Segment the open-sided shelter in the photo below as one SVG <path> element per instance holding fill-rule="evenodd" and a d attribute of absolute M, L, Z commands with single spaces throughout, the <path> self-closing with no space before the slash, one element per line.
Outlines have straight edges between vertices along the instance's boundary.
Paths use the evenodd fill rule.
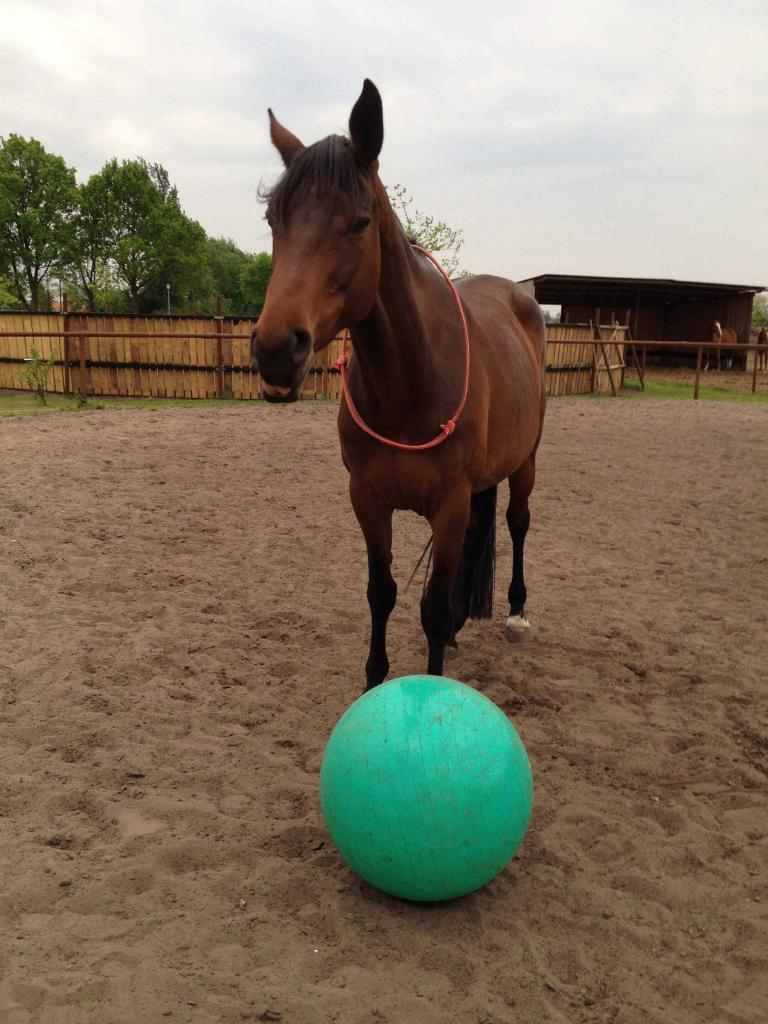
<path fill-rule="evenodd" d="M 561 323 L 623 324 L 629 326 L 630 336 L 637 340 L 681 341 L 707 340 L 712 321 L 718 320 L 723 328 L 730 327 L 735 331 L 740 342 L 748 343 L 755 294 L 764 290 L 766 286 L 683 281 L 669 279 L 627 278 L 603 276 L 544 274 L 518 282 L 530 291 L 541 305 L 561 305 Z"/>

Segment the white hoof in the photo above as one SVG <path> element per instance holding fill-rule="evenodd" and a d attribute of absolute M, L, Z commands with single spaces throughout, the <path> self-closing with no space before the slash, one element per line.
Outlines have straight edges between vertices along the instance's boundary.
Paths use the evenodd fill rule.
<path fill-rule="evenodd" d="M 531 629 L 529 621 L 523 613 L 521 615 L 511 615 L 507 618 L 505 626 L 505 634 L 507 639 L 511 642 L 519 642 L 524 639 Z"/>
<path fill-rule="evenodd" d="M 458 650 L 458 646 L 456 645 L 447 644 L 444 649 L 444 661 L 453 661 L 458 658 L 459 651 Z"/>

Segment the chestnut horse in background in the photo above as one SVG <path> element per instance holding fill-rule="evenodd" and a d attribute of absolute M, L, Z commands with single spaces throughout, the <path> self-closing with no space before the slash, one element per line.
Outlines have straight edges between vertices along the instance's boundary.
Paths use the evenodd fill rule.
<path fill-rule="evenodd" d="M 764 346 L 763 350 L 756 353 L 756 357 L 758 361 L 758 366 L 760 370 L 764 370 L 767 368 L 768 354 L 768 328 L 763 327 L 758 334 L 757 343 L 758 346 Z"/>
<path fill-rule="evenodd" d="M 492 606 L 496 492 L 499 481 L 509 480 L 510 499 L 506 517 L 514 546 L 507 629 L 511 638 L 526 630 L 523 552 L 545 407 L 545 327 L 535 299 L 509 280 L 485 275 L 449 282 L 407 238 L 377 173 L 383 138 L 383 114 L 379 90 L 367 79 L 349 119 L 349 137 L 332 135 L 307 148 L 269 112 L 271 138 L 284 163 L 286 172 L 265 196 L 273 238 L 273 270 L 261 315 L 252 338 L 252 359 L 261 376 L 263 397 L 272 402 L 295 402 L 315 354 L 348 327 L 354 352 L 342 376 L 345 390 L 338 417 L 342 459 L 350 475 L 350 498 L 367 546 L 371 627 L 366 690 L 382 682 L 389 672 L 386 644 L 387 621 L 396 601 L 397 586 L 391 572 L 393 510 L 411 510 L 428 519 L 432 534 L 432 572 L 421 602 L 421 618 L 428 645 L 427 673 L 441 675 L 445 652 L 468 617 L 489 617 Z M 470 361 L 466 390 L 467 345 Z"/>
<path fill-rule="evenodd" d="M 721 343 L 724 345 L 738 345 L 738 338 L 735 331 L 730 328 L 722 328 L 720 322 L 715 320 L 711 325 L 707 341 L 714 343 Z M 718 370 L 723 369 L 721 358 L 721 349 L 717 348 L 716 350 L 707 350 L 707 356 L 704 370 L 710 370 L 710 360 L 714 351 L 715 361 L 714 368 Z M 726 369 L 731 370 L 733 362 L 734 356 L 733 350 L 728 349 L 726 359 Z"/>

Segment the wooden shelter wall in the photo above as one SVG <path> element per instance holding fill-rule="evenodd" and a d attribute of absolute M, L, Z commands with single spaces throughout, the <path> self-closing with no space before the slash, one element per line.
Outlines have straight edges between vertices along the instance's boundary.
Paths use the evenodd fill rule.
<path fill-rule="evenodd" d="M 600 321 L 609 324 L 615 321 L 623 325 L 628 322 L 631 310 L 631 306 L 627 303 L 606 301 L 602 304 L 566 303 L 561 306 L 561 319 L 562 323 L 574 324 Z"/>
<path fill-rule="evenodd" d="M 564 302 L 561 307 L 561 321 L 572 324 L 600 320 L 601 323 L 611 323 L 615 319 L 621 324 L 630 323 L 636 340 L 705 340 L 709 334 L 709 328 L 714 320 L 719 320 L 722 326 L 734 329 L 740 342 L 747 342 L 751 321 L 753 298 L 752 293 L 736 294 L 717 294 L 709 298 L 690 299 L 682 295 L 678 298 L 671 297 L 665 300 L 640 298 L 638 319 L 635 323 L 636 299 L 603 293 L 591 293 L 576 301 Z"/>
<path fill-rule="evenodd" d="M 750 329 L 753 297 L 749 295 L 737 295 L 729 297 L 722 297 L 692 302 L 681 301 L 672 304 L 665 310 L 664 335 L 660 336 L 662 340 L 707 340 L 712 321 L 719 320 L 723 328 L 729 327 L 735 331 L 740 342 L 747 343 Z"/>

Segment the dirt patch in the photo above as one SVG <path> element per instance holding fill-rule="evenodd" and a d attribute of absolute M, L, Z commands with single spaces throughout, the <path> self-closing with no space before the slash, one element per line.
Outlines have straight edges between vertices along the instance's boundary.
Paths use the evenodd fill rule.
<path fill-rule="evenodd" d="M 528 567 L 531 642 L 512 648 L 501 639 L 511 548 L 500 501 L 497 612 L 493 622 L 468 625 L 450 673 L 482 690 L 512 716 L 532 758 L 536 791 L 533 824 L 516 861 L 483 891 L 442 907 L 415 907 L 384 897 L 350 875 L 327 838 L 317 804 L 317 774 L 327 734 L 361 688 L 367 632 L 364 547 L 350 508 L 330 404 L 99 413 L 6 420 L 0 429 L 2 600 L 0 607 L 0 1020 L 13 1024 L 281 1021 L 285 1024 L 490 1024 L 704 1024 L 768 1020 L 765 864 L 768 860 L 766 661 L 768 618 L 768 480 L 765 467 L 766 412 L 761 406 L 560 400 L 550 404 L 533 504 Z M 396 517 L 395 568 L 402 595 L 391 625 L 390 660 L 398 676 L 426 667 L 416 592 L 403 589 L 427 535 L 423 520 Z"/>

